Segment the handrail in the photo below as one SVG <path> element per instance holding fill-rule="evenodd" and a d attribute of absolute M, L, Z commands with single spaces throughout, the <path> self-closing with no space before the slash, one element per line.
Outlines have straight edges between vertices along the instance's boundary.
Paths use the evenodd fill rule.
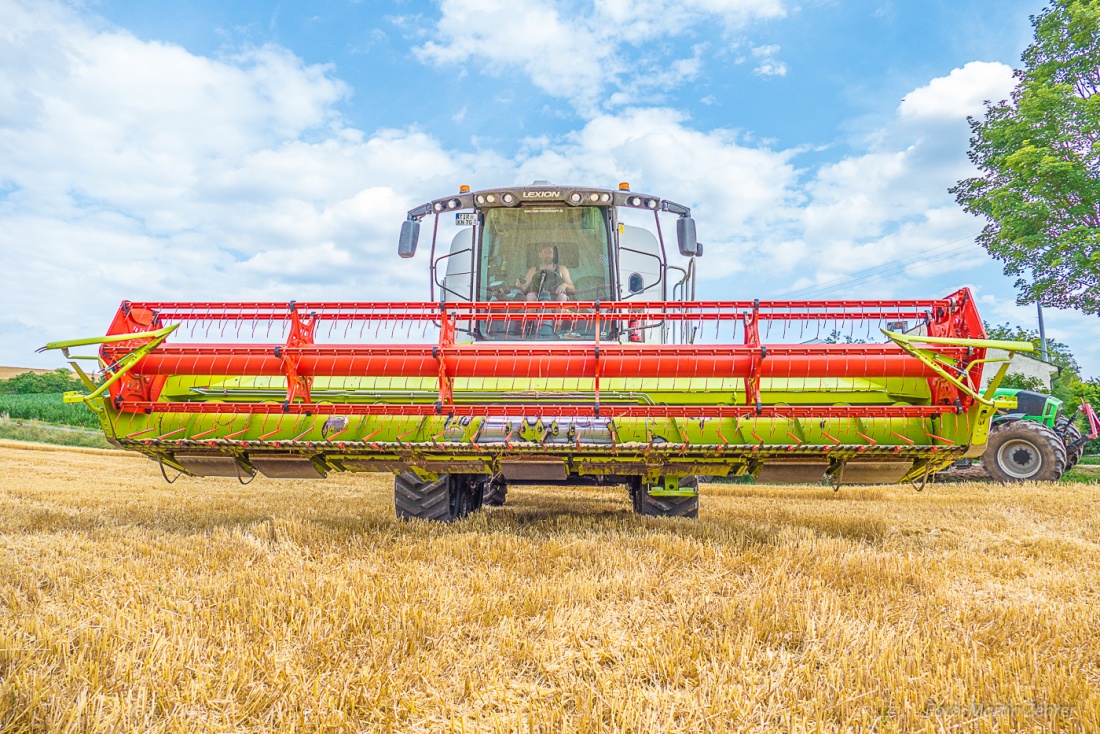
<path fill-rule="evenodd" d="M 438 265 L 444 260 L 466 252 L 473 252 L 473 247 L 468 247 L 461 250 L 449 253 L 438 258 L 432 263 L 431 270 L 432 279 L 435 285 L 439 287 L 441 291 L 446 291 L 467 302 L 472 302 L 472 297 L 476 286 L 473 282 L 473 270 L 468 271 L 471 276 L 471 292 L 467 297 L 439 282 L 437 276 Z M 444 273 L 444 283 L 449 274 Z M 461 275 L 466 273 L 456 273 L 456 275 Z"/>

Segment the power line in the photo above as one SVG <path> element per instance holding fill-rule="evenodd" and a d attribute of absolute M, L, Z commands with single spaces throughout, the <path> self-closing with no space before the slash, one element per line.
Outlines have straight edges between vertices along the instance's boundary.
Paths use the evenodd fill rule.
<path fill-rule="evenodd" d="M 900 266 L 912 264 L 927 259 L 929 255 L 962 241 L 969 240 L 973 237 L 968 236 L 940 244 L 919 254 L 898 258 L 885 262 L 873 267 L 851 273 L 824 282 L 787 292 L 791 294 L 804 294 L 827 290 L 832 290 L 836 287 L 842 287 L 887 269 L 893 270 Z M 952 248 L 952 252 L 962 250 L 969 246 L 969 242 L 965 245 Z"/>
<path fill-rule="evenodd" d="M 969 248 L 965 246 L 952 249 L 937 256 L 901 263 L 889 269 L 873 273 L 832 286 L 812 291 L 811 295 L 818 294 L 822 295 L 864 284 L 902 273 L 908 268 L 914 265 L 922 265 L 951 259 L 967 253 Z"/>
<path fill-rule="evenodd" d="M 791 291 L 782 292 L 781 295 L 804 298 L 859 284 L 899 272 L 909 265 L 926 262 L 935 262 L 958 254 L 969 248 L 970 242 L 978 233 L 970 235 L 943 243 L 921 253 L 885 262 L 873 267 L 858 271 L 827 281 Z M 966 244 L 952 248 L 946 252 L 941 252 L 939 257 L 928 258 L 931 255 L 965 240 Z"/>

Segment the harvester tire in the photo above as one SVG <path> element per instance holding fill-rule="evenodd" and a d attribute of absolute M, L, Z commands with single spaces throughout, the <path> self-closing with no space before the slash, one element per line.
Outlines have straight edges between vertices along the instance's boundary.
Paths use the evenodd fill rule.
<path fill-rule="evenodd" d="M 501 478 L 485 481 L 482 493 L 482 500 L 484 505 L 495 507 L 504 506 L 507 496 L 507 485 Z"/>
<path fill-rule="evenodd" d="M 1037 422 L 1029 420 L 1017 420 L 996 425 L 991 429 L 986 450 L 982 456 L 982 465 L 993 479 L 1003 482 L 1046 481 L 1057 481 L 1066 470 L 1068 463 L 1065 445 L 1060 437 L 1051 429 Z"/>
<path fill-rule="evenodd" d="M 481 507 L 481 497 L 479 492 L 475 492 L 473 483 L 464 475 L 441 475 L 437 480 L 430 482 L 422 480 L 413 472 L 405 472 L 395 477 L 394 492 L 396 514 L 401 520 L 420 519 L 442 522 L 451 522 L 462 518 Z"/>
<path fill-rule="evenodd" d="M 1066 449 L 1067 455 L 1067 468 L 1073 468 L 1080 460 L 1084 451 L 1085 441 L 1079 429 L 1075 426 L 1071 420 L 1063 416 L 1059 418 L 1055 425 L 1055 429 L 1062 439 Z"/>
<path fill-rule="evenodd" d="M 698 517 L 699 503 L 698 492 L 691 496 L 650 496 L 647 486 L 638 478 L 630 488 L 633 510 L 638 515 L 658 517 L 678 517 L 694 519 Z M 694 485 L 697 491 L 697 478 L 693 477 Z"/>

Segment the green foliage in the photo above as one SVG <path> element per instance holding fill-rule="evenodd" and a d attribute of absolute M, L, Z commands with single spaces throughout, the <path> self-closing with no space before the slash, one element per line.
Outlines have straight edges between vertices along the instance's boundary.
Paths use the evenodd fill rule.
<path fill-rule="evenodd" d="M 1052 394 L 1063 401 L 1067 412 L 1072 414 L 1079 401 L 1079 387 L 1084 384 L 1080 377 L 1080 368 L 1068 345 L 1057 340 L 1047 338 L 1048 361 L 1061 368 L 1061 373 L 1054 379 L 1052 388 L 1048 389 L 1037 380 L 1019 375 L 1007 375 L 1001 386 L 1033 390 Z M 985 322 L 985 328 L 988 338 L 1000 340 L 1029 341 L 1035 346 L 1034 357 L 1039 358 L 1040 343 L 1038 331 L 1025 329 L 1017 325 L 1007 323 L 994 325 Z"/>
<path fill-rule="evenodd" d="M 838 330 L 834 329 L 829 336 L 825 337 L 822 341 L 829 344 L 860 344 L 867 343 L 867 340 L 863 339 L 854 338 L 850 335 L 846 334 L 841 334 Z"/>
<path fill-rule="evenodd" d="M 1084 470 L 1078 468 L 1074 468 L 1064 473 L 1060 479 L 1061 482 L 1068 483 L 1093 484 L 1100 483 L 1100 472 Z"/>
<path fill-rule="evenodd" d="M 960 181 L 951 191 L 966 210 L 989 220 L 978 241 L 995 258 L 1004 262 L 1005 274 L 1016 276 L 1020 302 L 1074 308 L 1100 315 L 1100 150 L 1100 11 L 1100 0 L 1055 0 L 1032 20 L 1036 39 L 1021 57 L 1025 68 L 1016 71 L 1017 86 L 1009 100 L 990 105 L 983 120 L 970 119 L 972 131 L 970 158 L 981 171 L 981 176 Z"/>
<path fill-rule="evenodd" d="M 39 374 L 32 372 L 27 372 L 5 380 L 0 380 L 0 395 L 23 394 L 47 394 L 54 393 L 59 394 L 67 391 L 84 390 L 84 386 L 70 370 L 62 368 L 49 373 Z"/>
<path fill-rule="evenodd" d="M 15 420 L 34 420 L 57 425 L 79 427 L 92 430 L 101 428 L 98 417 L 82 403 L 76 404 L 63 403 L 61 394 L 0 394 L 0 416 Z"/>
<path fill-rule="evenodd" d="M 1100 411 L 1100 379 L 1094 378 L 1088 380 L 1080 381 L 1075 385 L 1075 393 L 1078 397 L 1082 397 L 1096 409 Z"/>
<path fill-rule="evenodd" d="M 62 401 L 62 393 L 70 391 L 86 392 L 86 388 L 71 370 L 61 368 L 49 373 L 39 374 L 27 372 L 5 380 L 0 380 L 0 418 L 12 421 L 32 421 L 55 426 L 73 427 L 97 432 L 102 427 L 98 418 L 84 403 L 67 404 Z M 51 432 L 47 426 L 28 431 L 36 436 L 43 435 L 49 438 L 48 443 L 64 443 L 68 445 L 101 445 L 103 441 L 89 443 L 88 438 L 56 437 L 53 433 L 65 434 L 64 430 Z M 27 440 L 41 440 L 38 438 L 28 438 Z"/>
<path fill-rule="evenodd" d="M 989 339 L 998 340 L 1023 341 L 1031 342 L 1035 348 L 1034 357 L 1039 358 L 1041 345 L 1038 331 L 1025 329 L 1017 325 L 1012 325 L 1008 323 L 991 325 L 987 321 L 984 326 Z M 1062 368 L 1064 376 L 1067 371 L 1076 374 L 1080 374 L 1080 368 L 1068 345 L 1057 340 L 1048 337 L 1047 342 L 1048 361 Z"/>
<path fill-rule="evenodd" d="M 1048 387 L 1037 378 L 1029 376 L 1016 374 L 1009 374 L 1004 377 L 1000 387 L 1004 388 L 1042 392 L 1048 392 Z"/>

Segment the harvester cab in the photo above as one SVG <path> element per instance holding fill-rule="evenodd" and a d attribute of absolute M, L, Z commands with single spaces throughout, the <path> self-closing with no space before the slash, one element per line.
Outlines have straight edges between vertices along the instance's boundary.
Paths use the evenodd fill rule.
<path fill-rule="evenodd" d="M 539 180 L 530 186 L 472 192 L 464 185 L 458 195 L 435 200 L 411 210 L 401 230 L 398 253 L 408 259 L 416 254 L 422 219 L 434 215 L 431 233 L 429 299 L 458 304 L 481 302 L 660 302 L 693 300 L 695 289 L 695 257 L 702 254 L 690 208 L 655 196 L 633 193 L 625 182 L 615 190 L 553 185 Z M 543 323 L 523 330 L 516 324 L 462 322 L 458 330 L 472 340 L 585 339 L 593 335 L 561 323 Z M 690 342 L 693 335 L 679 322 L 634 320 L 625 324 L 606 322 L 601 338 L 651 343 Z M 666 249 L 661 214 L 674 215 L 677 248 L 684 261 L 672 262 Z M 440 240 L 440 222 L 453 221 L 457 231 L 446 250 Z M 651 218 L 651 229 L 625 221 Z"/>
<path fill-rule="evenodd" d="M 981 455 L 996 408 L 1016 403 L 993 395 L 1008 362 L 985 392 L 979 391 L 988 348 L 1031 352 L 1029 342 L 987 341 L 973 296 L 965 287 L 944 297 L 902 300 L 695 300 L 695 263 L 701 251 L 689 208 L 631 190 L 540 185 L 467 191 L 411 209 L 401 228 L 398 250 L 402 257 L 415 257 L 424 220 L 431 216 L 429 301 L 371 302 L 123 302 L 105 336 L 46 345 L 66 352 L 91 344 L 105 380 L 65 399 L 85 402 L 98 414 L 109 441 L 152 458 L 167 475 L 317 479 L 335 471 L 391 473 L 398 517 L 449 521 L 505 500 L 509 485 L 618 485 L 627 487 L 636 514 L 695 517 L 699 506 L 699 478 L 751 476 L 758 482 L 856 484 L 924 480 L 959 458 Z M 678 259 L 668 257 L 661 217 L 675 220 Z M 862 337 L 840 345 L 822 340 L 833 333 Z"/>

